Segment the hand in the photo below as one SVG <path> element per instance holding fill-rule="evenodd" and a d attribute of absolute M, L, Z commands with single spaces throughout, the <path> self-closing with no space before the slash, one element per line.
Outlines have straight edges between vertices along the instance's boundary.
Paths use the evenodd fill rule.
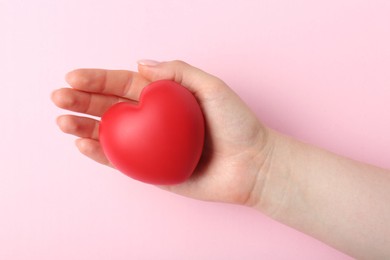
<path fill-rule="evenodd" d="M 195 171 L 189 180 L 179 185 L 165 186 L 163 188 L 183 195 L 199 199 L 233 203 L 252 206 L 275 219 L 316 238 L 359 259 L 390 259 L 389 241 L 390 227 L 387 220 L 390 215 L 388 204 L 390 200 L 390 171 L 351 160 L 298 141 L 275 132 L 261 125 L 255 116 L 232 90 L 219 79 L 180 61 L 158 63 L 150 61 L 142 61 L 138 68 L 139 72 L 84 69 L 71 72 L 67 75 L 67 80 L 72 88 L 56 90 L 52 97 L 55 104 L 62 108 L 99 117 L 113 104 L 120 101 L 136 102 L 143 88 L 150 82 L 162 79 L 174 80 L 190 90 L 196 97 L 202 109 L 206 124 L 206 138 L 202 157 Z M 96 161 L 106 165 L 112 166 L 104 154 L 98 140 L 99 120 L 71 115 L 65 115 L 58 118 L 58 124 L 63 131 L 80 137 L 75 143 L 81 152 Z"/>
<path fill-rule="evenodd" d="M 149 61 L 141 61 L 138 68 L 139 72 L 103 70 L 99 69 L 80 69 L 68 73 L 66 79 L 72 88 L 68 88 L 56 90 L 52 96 L 53 101 L 58 107 L 99 117 L 111 106 L 119 101 L 137 102 L 143 88 L 151 82 L 163 79 L 173 80 L 186 87 L 195 95 L 204 113 L 206 124 L 206 135 L 205 144 L 201 159 L 195 171 L 189 180 L 179 185 L 165 186 L 163 188 L 183 195 L 199 199 L 250 205 L 256 204 L 261 186 L 258 181 L 264 179 L 263 172 L 265 162 L 269 159 L 272 146 L 270 139 L 270 131 L 259 123 L 256 117 L 240 99 L 223 81 L 181 61 L 166 62 L 160 63 Z M 64 115 L 56 119 L 61 131 L 81 137 L 76 142 L 77 147 L 83 154 L 100 163 L 113 167 L 104 154 L 98 139 L 98 133 L 99 121 L 91 118 L 72 115 Z"/>

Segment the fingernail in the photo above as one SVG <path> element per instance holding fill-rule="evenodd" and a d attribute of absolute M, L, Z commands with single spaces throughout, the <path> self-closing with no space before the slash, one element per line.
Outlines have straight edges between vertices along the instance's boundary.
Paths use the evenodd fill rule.
<path fill-rule="evenodd" d="M 146 66 L 156 66 L 161 63 L 159 62 L 154 60 L 146 59 L 140 59 L 142 60 L 138 60 L 137 62 L 139 65 Z"/>

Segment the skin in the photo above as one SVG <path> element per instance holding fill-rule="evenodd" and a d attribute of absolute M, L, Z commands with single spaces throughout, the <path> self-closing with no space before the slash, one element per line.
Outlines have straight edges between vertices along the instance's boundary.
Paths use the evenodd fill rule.
<path fill-rule="evenodd" d="M 386 222 L 390 217 L 390 171 L 348 159 L 287 137 L 264 126 L 240 98 L 221 80 L 203 71 L 181 61 L 161 62 L 145 60 L 139 62 L 138 72 L 95 69 L 78 69 L 67 74 L 66 79 L 71 88 L 58 89 L 52 93 L 52 101 L 60 108 L 99 117 L 112 105 L 120 101 L 137 102 L 143 88 L 151 82 L 162 79 L 174 80 L 190 90 L 195 95 L 204 113 L 206 124 L 206 137 L 204 149 L 200 163 L 190 179 L 184 183 L 177 185 L 160 187 L 173 192 L 197 199 L 237 204 L 252 207 L 283 223 L 314 237 L 354 257 L 361 259 L 390 259 L 390 225 Z M 98 139 L 99 121 L 91 118 L 72 115 L 62 115 L 56 119 L 61 131 L 80 137 L 76 141 L 77 148 L 86 156 L 102 164 L 113 167 L 104 154 Z"/>

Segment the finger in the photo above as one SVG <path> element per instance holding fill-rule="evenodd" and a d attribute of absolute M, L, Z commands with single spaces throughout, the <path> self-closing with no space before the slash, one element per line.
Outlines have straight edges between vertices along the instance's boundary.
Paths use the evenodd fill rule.
<path fill-rule="evenodd" d="M 72 115 L 63 115 L 57 118 L 57 123 L 59 127 L 63 132 L 84 138 L 88 138 L 96 140 L 98 140 L 99 121 L 89 118 Z"/>
<path fill-rule="evenodd" d="M 137 63 L 139 64 L 138 69 L 141 75 L 148 79 L 148 80 L 153 81 L 164 79 L 172 80 L 188 88 L 193 93 L 202 97 L 206 97 L 210 95 L 210 91 L 214 94 L 228 91 L 229 89 L 225 83 L 222 80 L 186 63 L 182 61 L 157 62 L 148 60 L 142 60 Z"/>
<path fill-rule="evenodd" d="M 109 161 L 105 155 L 101 146 L 99 142 L 95 140 L 86 138 L 81 138 L 76 140 L 76 145 L 80 152 L 86 156 L 97 162 L 107 166 L 114 167 Z"/>
<path fill-rule="evenodd" d="M 130 71 L 120 70 L 87 69 L 78 69 L 67 73 L 66 78 L 67 82 L 74 88 L 82 91 L 112 95 L 128 98 L 129 99 L 138 101 L 141 92 L 144 87 L 150 83 L 150 82 L 143 77 L 138 73 Z"/>
<path fill-rule="evenodd" d="M 110 107 L 114 104 L 119 102 L 130 101 L 127 99 L 121 98 L 114 96 L 109 96 L 98 94 L 93 93 L 89 93 L 68 88 L 65 88 L 56 90 L 52 94 L 52 99 L 55 104 L 59 107 L 65 109 L 76 112 L 84 113 L 95 116 L 100 116 Z"/>

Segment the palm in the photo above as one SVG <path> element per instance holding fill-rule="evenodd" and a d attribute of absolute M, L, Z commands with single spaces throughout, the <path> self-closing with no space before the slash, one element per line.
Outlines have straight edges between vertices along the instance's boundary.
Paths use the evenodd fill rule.
<path fill-rule="evenodd" d="M 195 198 L 236 203 L 247 203 L 257 175 L 257 167 L 252 163 L 254 157 L 258 155 L 256 147 L 264 141 L 265 130 L 246 106 L 223 82 L 214 80 L 208 90 L 194 93 L 198 99 L 204 113 L 206 121 L 206 137 L 205 146 L 200 163 L 191 178 L 183 184 L 163 187 L 174 192 Z M 132 102 L 137 101 L 143 88 L 150 82 L 137 73 L 128 71 L 111 71 L 96 69 L 84 69 L 71 72 L 67 79 L 72 88 L 68 89 L 60 89 L 53 93 L 53 101 L 58 107 L 99 117 L 111 106 L 117 102 L 124 101 Z M 82 153 L 94 160 L 105 165 L 112 166 L 104 154 L 98 139 L 98 133 L 99 121 L 88 117 L 82 117 L 71 115 L 65 115 L 58 118 L 58 123 L 62 131 L 81 137 L 76 144 Z M 260 155 L 258 160 L 260 166 L 265 157 Z"/>

